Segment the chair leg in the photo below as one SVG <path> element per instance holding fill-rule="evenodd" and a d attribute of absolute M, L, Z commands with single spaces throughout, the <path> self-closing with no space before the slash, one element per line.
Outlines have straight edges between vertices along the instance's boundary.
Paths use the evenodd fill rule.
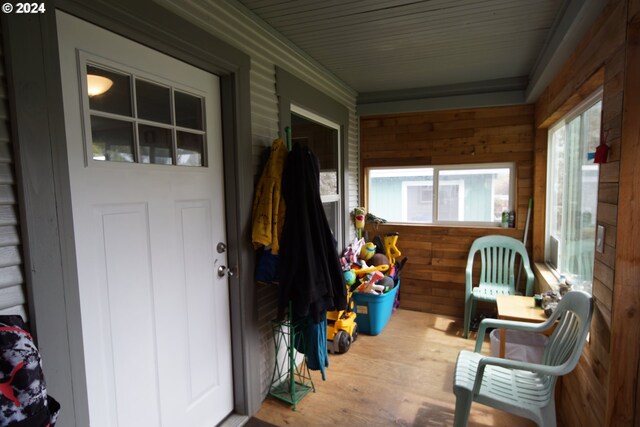
<path fill-rule="evenodd" d="M 556 422 L 555 402 L 552 397 L 552 399 L 547 405 L 547 406 L 541 409 L 540 414 L 541 419 L 539 423 L 540 427 L 556 427 Z"/>
<path fill-rule="evenodd" d="M 464 325 L 464 329 L 463 338 L 468 338 L 468 332 L 469 334 L 471 316 L 472 304 L 473 298 L 470 296 L 466 298 L 465 304 Z"/>
<path fill-rule="evenodd" d="M 472 401 L 472 392 L 464 389 L 459 389 L 456 395 L 456 402 L 453 427 L 466 427 L 468 423 Z"/>
<path fill-rule="evenodd" d="M 465 339 L 468 338 L 468 334 L 470 330 L 470 324 L 474 317 L 476 309 L 476 302 L 471 295 L 467 301 L 466 300 L 465 307 L 464 333 L 463 336 Z"/>

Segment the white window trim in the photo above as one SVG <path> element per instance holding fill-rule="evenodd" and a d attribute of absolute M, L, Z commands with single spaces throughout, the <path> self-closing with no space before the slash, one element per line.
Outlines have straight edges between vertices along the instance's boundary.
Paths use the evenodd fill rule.
<path fill-rule="evenodd" d="M 548 128 L 547 139 L 547 151 L 551 153 L 551 137 L 556 130 L 564 126 L 571 121 L 585 112 L 598 102 L 603 102 L 603 88 L 599 88 L 587 98 L 581 102 L 555 123 Z M 559 280 L 561 275 L 557 268 L 550 263 L 550 253 L 551 223 L 549 219 L 551 218 L 551 205 L 548 200 L 548 198 L 552 191 L 553 182 L 550 178 L 551 170 L 551 160 L 548 156 L 547 165 L 545 203 L 546 207 L 545 212 L 545 229 L 544 252 L 544 263 L 553 275 Z"/>
<path fill-rule="evenodd" d="M 321 201 L 323 204 L 332 203 L 337 203 L 337 210 L 339 217 L 336 222 L 337 222 L 336 238 L 338 242 L 343 241 L 344 232 L 343 227 L 343 215 L 342 184 L 344 171 L 342 168 L 342 138 L 340 130 L 341 128 L 339 124 L 332 121 L 298 105 L 291 103 L 290 108 L 291 113 L 302 117 L 306 119 L 335 130 L 337 134 L 337 146 L 336 148 L 338 157 L 337 160 L 337 189 L 338 193 L 329 195 L 321 195 Z"/>

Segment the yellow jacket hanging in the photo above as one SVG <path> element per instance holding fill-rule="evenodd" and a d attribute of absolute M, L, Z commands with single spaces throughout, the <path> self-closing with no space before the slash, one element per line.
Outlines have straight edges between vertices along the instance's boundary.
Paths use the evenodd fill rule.
<path fill-rule="evenodd" d="M 252 214 L 253 221 L 252 228 L 252 241 L 255 248 L 271 245 L 273 255 L 279 252 L 279 242 L 285 215 L 285 204 L 281 194 L 282 173 L 285 159 L 287 155 L 287 149 L 283 140 L 279 138 L 274 141 L 269 158 L 256 188 Z"/>

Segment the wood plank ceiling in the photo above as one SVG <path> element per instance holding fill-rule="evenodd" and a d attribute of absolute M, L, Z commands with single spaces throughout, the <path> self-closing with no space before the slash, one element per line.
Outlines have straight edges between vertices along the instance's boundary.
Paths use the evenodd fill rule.
<path fill-rule="evenodd" d="M 515 86 L 524 89 L 555 28 L 571 0 L 417 0 L 239 0 L 240 5 L 253 14 L 360 93 L 399 92 L 421 88 L 489 86 L 499 84 Z"/>

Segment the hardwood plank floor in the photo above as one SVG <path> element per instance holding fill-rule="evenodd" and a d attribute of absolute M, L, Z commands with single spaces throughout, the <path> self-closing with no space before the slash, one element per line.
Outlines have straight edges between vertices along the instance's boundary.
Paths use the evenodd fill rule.
<path fill-rule="evenodd" d="M 346 354 L 330 355 L 326 381 L 322 381 L 319 372 L 311 371 L 317 392 L 308 394 L 298 403 L 296 412 L 292 410 L 290 405 L 272 397 L 268 397 L 255 417 L 278 426 L 437 426 L 452 426 L 455 403 L 452 387 L 454 364 L 459 351 L 463 349 L 474 350 L 475 334 L 467 340 L 462 339 L 462 321 L 456 318 L 399 309 L 394 313 L 385 329 L 377 336 L 361 335 Z M 496 427 L 535 426 L 533 422 L 475 403 L 472 407 L 469 427 Z M 485 354 L 490 353 L 488 340 L 482 349 Z"/>

